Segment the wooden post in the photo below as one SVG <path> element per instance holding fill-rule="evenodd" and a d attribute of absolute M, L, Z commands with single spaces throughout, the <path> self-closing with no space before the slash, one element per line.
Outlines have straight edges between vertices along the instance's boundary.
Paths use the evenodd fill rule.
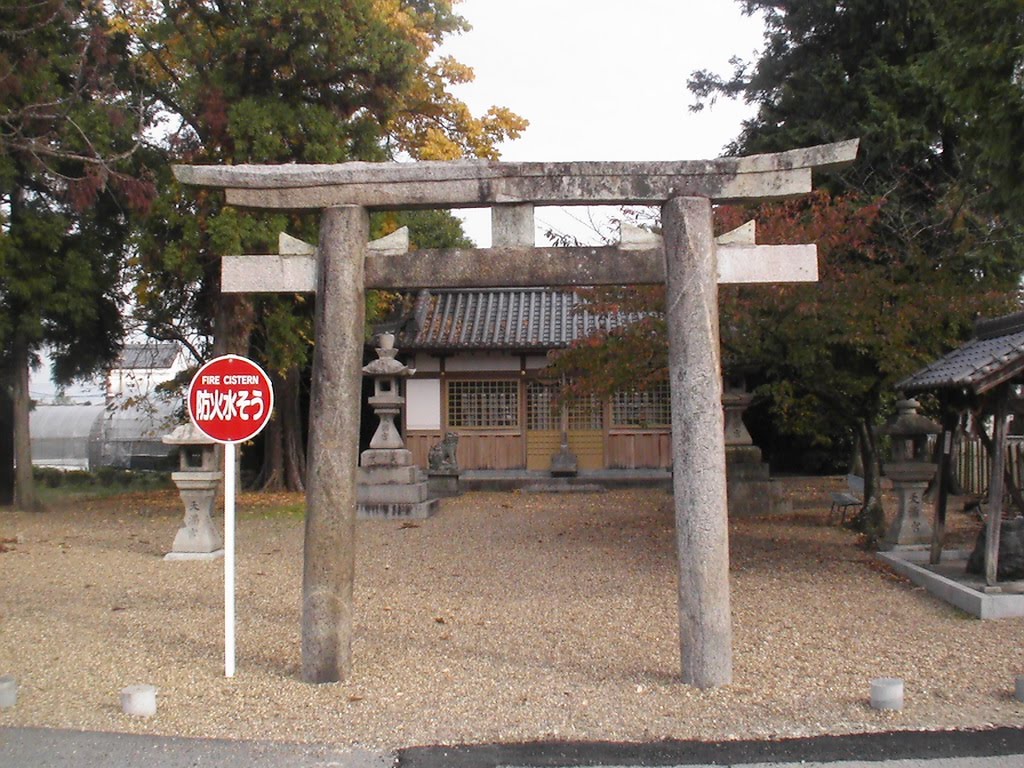
<path fill-rule="evenodd" d="M 956 426 L 959 421 L 959 415 L 944 398 L 943 425 L 943 430 L 940 436 L 941 443 L 939 447 L 940 453 L 938 473 L 938 491 L 935 503 L 931 546 L 929 563 L 937 566 L 941 560 L 942 550 L 944 545 L 946 518 L 952 465 L 953 441 L 955 434 Z"/>
<path fill-rule="evenodd" d="M 666 311 L 669 340 L 669 362 L 672 414 L 673 480 L 679 575 L 679 622 L 683 682 L 703 688 L 729 684 L 732 679 L 732 653 L 725 455 L 715 251 L 710 202 L 707 198 L 675 198 L 666 202 L 662 210 L 667 282 Z"/>
<path fill-rule="evenodd" d="M 354 541 L 356 510 L 356 480 L 361 402 L 362 357 L 364 338 L 364 263 L 369 233 L 368 213 L 363 207 L 347 206 L 323 211 L 318 252 L 315 333 L 316 340 L 310 410 L 302 624 L 302 676 L 306 682 L 321 683 L 343 680 L 351 671 L 351 644 L 353 619 Z"/>
<path fill-rule="evenodd" d="M 995 394 L 995 405 L 988 510 L 986 529 L 985 568 L 986 584 L 991 587 L 997 583 L 998 554 L 1001 530 L 1002 510 L 1004 494 L 1004 484 L 1009 396 L 1009 388 L 1003 384 Z"/>

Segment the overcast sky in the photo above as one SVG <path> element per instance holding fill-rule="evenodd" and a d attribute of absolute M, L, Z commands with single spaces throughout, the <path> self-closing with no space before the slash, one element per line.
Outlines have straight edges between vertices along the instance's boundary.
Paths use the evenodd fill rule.
<path fill-rule="evenodd" d="M 502 147 L 502 160 L 528 161 L 611 160 L 682 160 L 714 158 L 737 135 L 741 121 L 753 111 L 745 105 L 727 100 L 696 114 L 689 110 L 694 101 L 685 84 L 692 71 L 705 68 L 724 75 L 732 71 L 728 60 L 735 55 L 750 61 L 761 46 L 763 27 L 760 17 L 745 17 L 734 0 L 638 0 L 610 3 L 587 0 L 462 0 L 455 8 L 474 29 L 448 42 L 443 51 L 475 69 L 476 81 L 455 91 L 478 115 L 494 104 L 508 107 L 531 122 L 523 137 Z M 482 212 L 467 219 L 467 231 L 481 247 L 489 244 L 489 214 Z M 570 225 L 555 213 L 545 210 L 537 213 L 538 221 L 564 228 Z"/>

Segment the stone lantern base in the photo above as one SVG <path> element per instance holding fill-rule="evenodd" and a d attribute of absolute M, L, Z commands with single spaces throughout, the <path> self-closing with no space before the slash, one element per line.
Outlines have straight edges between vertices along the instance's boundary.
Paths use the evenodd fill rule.
<path fill-rule="evenodd" d="M 779 514 L 789 511 L 785 501 L 780 496 L 777 485 L 772 481 L 768 464 L 762 461 L 762 455 L 760 449 L 752 445 L 726 445 L 727 492 L 728 513 L 730 517 L 745 517 Z"/>
<path fill-rule="evenodd" d="M 422 471 L 414 465 L 411 452 L 406 449 L 370 449 L 362 453 L 356 488 L 358 505 L 357 519 L 376 519 L 401 518 L 424 519 L 434 514 L 439 506 L 439 499 L 430 497 L 428 483 Z"/>
<path fill-rule="evenodd" d="M 172 479 L 178 488 L 185 507 L 184 523 L 175 536 L 171 552 L 165 555 L 165 560 L 207 560 L 222 557 L 224 553 L 222 539 L 219 531 L 212 521 L 212 513 L 217 493 L 223 474 L 219 472 L 199 471 L 184 471 L 172 473 Z"/>
<path fill-rule="evenodd" d="M 909 481 L 894 474 L 891 470 L 887 470 L 893 482 L 894 489 L 898 502 L 897 513 L 889 528 L 880 549 L 887 550 L 930 546 L 932 539 L 932 528 L 923 509 L 923 499 L 930 477 L 922 481 Z"/>

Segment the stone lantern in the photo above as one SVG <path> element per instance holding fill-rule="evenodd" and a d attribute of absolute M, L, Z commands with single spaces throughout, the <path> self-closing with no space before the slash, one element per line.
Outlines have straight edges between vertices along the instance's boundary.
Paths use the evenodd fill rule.
<path fill-rule="evenodd" d="M 931 545 L 932 529 L 922 512 L 923 496 L 928 484 L 936 473 L 937 467 L 932 461 L 928 445 L 930 437 L 941 432 L 941 426 L 916 412 L 920 403 L 912 399 L 897 402 L 897 415 L 879 431 L 883 434 L 890 435 L 892 442 L 892 460 L 883 465 L 883 470 L 892 482 L 898 501 L 897 515 L 890 527 L 883 543 L 883 548 L 888 549 L 899 547 Z"/>
<path fill-rule="evenodd" d="M 361 454 L 357 478 L 357 516 L 364 519 L 387 518 L 425 518 L 436 512 L 439 500 L 429 498 L 428 482 L 413 461 L 411 452 L 405 446 L 401 435 L 395 424 L 405 401 L 399 391 L 399 379 L 412 375 L 414 371 L 397 360 L 393 334 L 385 333 L 378 336 L 377 359 L 365 366 L 362 372 L 373 379 L 374 391 L 368 402 L 380 421 L 367 450 Z"/>
<path fill-rule="evenodd" d="M 373 378 L 374 391 L 368 402 L 380 422 L 370 442 L 370 449 L 404 449 L 404 443 L 395 424 L 395 418 L 400 415 L 404 399 L 399 393 L 398 379 L 412 375 L 415 371 L 407 367 L 396 359 L 398 350 L 394 348 L 394 334 L 385 333 L 377 337 L 380 345 L 376 350 L 378 358 L 363 368 L 363 373 Z"/>
<path fill-rule="evenodd" d="M 723 389 L 722 402 L 724 414 L 725 451 L 726 457 L 728 515 L 733 516 L 759 516 L 786 511 L 786 503 L 780 496 L 777 488 L 772 482 L 768 463 L 763 461 L 761 450 L 756 446 L 743 420 L 743 416 L 753 400 L 753 395 L 747 391 L 746 380 L 742 373 L 723 377 Z"/>
<path fill-rule="evenodd" d="M 177 487 L 185 507 L 184 522 L 173 542 L 172 551 L 164 557 L 168 560 L 212 559 L 223 556 L 222 536 L 212 522 L 212 511 L 223 474 L 218 468 L 214 442 L 190 422 L 179 426 L 169 435 L 162 437 L 162 443 L 179 446 L 179 471 L 172 473 L 172 479 Z"/>

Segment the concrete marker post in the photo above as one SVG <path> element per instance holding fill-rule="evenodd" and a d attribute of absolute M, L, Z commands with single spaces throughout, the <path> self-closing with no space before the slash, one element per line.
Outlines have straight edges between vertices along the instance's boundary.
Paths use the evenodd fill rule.
<path fill-rule="evenodd" d="M 156 687 L 148 684 L 134 684 L 126 687 L 120 691 L 120 702 L 123 713 L 131 716 L 142 717 L 151 717 L 157 713 L 157 703 L 156 699 L 157 691 Z"/>
<path fill-rule="evenodd" d="M 5 709 L 12 708 L 16 705 L 17 697 L 17 683 L 15 678 L 10 675 L 0 676 L 0 710 Z"/>
<path fill-rule="evenodd" d="M 900 678 L 884 677 L 872 679 L 870 685 L 870 706 L 876 710 L 885 710 L 902 711 L 904 702 L 904 681 Z"/>

